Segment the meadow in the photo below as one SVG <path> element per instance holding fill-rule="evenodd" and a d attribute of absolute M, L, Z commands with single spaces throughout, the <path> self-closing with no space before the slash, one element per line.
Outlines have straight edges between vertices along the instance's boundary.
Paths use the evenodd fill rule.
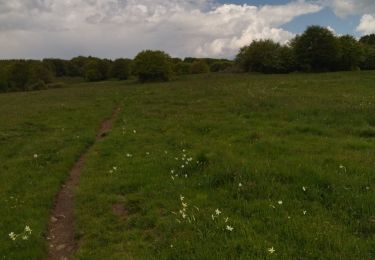
<path fill-rule="evenodd" d="M 93 143 L 100 123 L 117 108 L 121 109 L 113 128 L 105 139 L 95 144 L 90 152 L 75 194 L 76 237 L 80 244 L 75 259 L 348 259 L 373 259 L 375 255 L 375 72 L 346 72 L 342 73 L 274 75 L 240 74 L 211 74 L 183 77 L 167 83 L 140 84 L 132 81 L 112 81 L 93 83 L 73 83 L 64 88 L 31 92 L 0 94 L 0 259 L 41 259 L 46 256 L 47 246 L 45 235 L 54 199 L 75 161 Z M 12 240 L 11 231 L 17 238 Z"/>

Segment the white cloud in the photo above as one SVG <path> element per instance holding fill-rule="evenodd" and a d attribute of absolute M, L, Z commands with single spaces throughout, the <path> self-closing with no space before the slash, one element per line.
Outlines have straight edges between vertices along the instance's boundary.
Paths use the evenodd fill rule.
<path fill-rule="evenodd" d="M 373 0 L 321 0 L 322 3 L 331 7 L 335 13 L 339 16 L 344 17 L 350 15 L 359 15 L 371 13 L 375 13 L 375 1 Z"/>
<path fill-rule="evenodd" d="M 239 48 L 255 39 L 270 38 L 280 42 L 284 42 L 291 38 L 294 34 L 279 28 L 298 16 L 319 11 L 322 6 L 299 0 L 285 5 L 256 7 L 247 5 L 219 4 L 213 0 L 77 0 L 0 0 L 0 58 L 9 58 L 22 57 L 37 58 L 51 56 L 68 58 L 79 54 L 86 55 L 90 54 L 105 57 L 133 56 L 142 49 L 161 49 L 177 56 L 204 56 L 231 57 L 237 52 Z"/>
<path fill-rule="evenodd" d="M 375 33 L 375 16 L 369 15 L 363 15 L 360 22 L 359 26 L 357 27 L 357 31 L 361 32 L 363 34 L 370 34 Z"/>

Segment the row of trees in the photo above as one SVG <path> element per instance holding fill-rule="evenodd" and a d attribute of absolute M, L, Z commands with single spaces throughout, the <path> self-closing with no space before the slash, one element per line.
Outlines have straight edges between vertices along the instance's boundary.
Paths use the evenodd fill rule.
<path fill-rule="evenodd" d="M 184 60 L 177 58 L 172 58 L 166 53 L 159 51 L 143 51 L 136 56 L 134 60 L 126 59 L 117 59 L 113 61 L 108 59 L 102 59 L 94 57 L 76 57 L 70 60 L 55 59 L 33 60 L 6 60 L 0 61 L 0 92 L 7 91 L 33 90 L 46 88 L 59 78 L 66 77 L 81 77 L 88 81 L 99 81 L 111 79 L 125 80 L 133 76 L 138 76 L 139 80 L 143 82 L 150 81 L 163 81 L 170 80 L 173 75 L 195 74 L 211 72 L 220 72 L 232 67 L 233 61 L 218 59 L 209 59 L 185 58 Z"/>
<path fill-rule="evenodd" d="M 234 62 L 223 59 L 209 59 L 187 58 L 183 60 L 178 58 L 172 58 L 167 54 L 161 51 L 142 51 L 133 60 L 125 59 L 110 60 L 93 57 L 77 57 L 70 60 L 54 59 L 45 59 L 41 61 L 31 60 L 8 60 L 0 61 L 0 91 L 11 91 L 40 89 L 48 87 L 58 77 L 81 77 L 89 81 L 99 81 L 111 79 L 125 80 L 135 75 L 141 82 L 156 81 L 169 81 L 173 75 L 195 74 L 212 72 L 233 71 L 270 73 L 287 73 L 296 71 L 315 72 L 358 70 L 375 70 L 375 35 L 367 35 L 358 40 L 351 36 L 335 36 L 332 32 L 325 28 L 317 26 L 310 26 L 303 34 L 296 37 L 286 45 L 282 45 L 271 40 L 263 40 L 255 41 L 241 49 Z"/>
<path fill-rule="evenodd" d="M 281 45 L 271 40 L 261 40 L 252 42 L 250 45 L 242 48 L 236 58 L 236 63 L 241 67 L 243 71 L 248 71 L 266 73 L 287 73 L 296 71 L 313 72 L 343 71 L 356 70 L 375 70 L 375 35 L 367 35 L 358 40 L 349 35 L 341 36 L 336 36 L 329 30 L 325 28 L 317 26 L 311 26 L 301 35 L 297 36 L 286 45 Z"/>

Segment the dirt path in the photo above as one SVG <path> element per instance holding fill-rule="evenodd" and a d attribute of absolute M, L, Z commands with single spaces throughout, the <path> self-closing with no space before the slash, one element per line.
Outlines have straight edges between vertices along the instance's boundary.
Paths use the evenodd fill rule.
<path fill-rule="evenodd" d="M 88 154 L 94 144 L 104 138 L 111 129 L 112 129 L 113 123 L 121 109 L 117 108 L 110 118 L 102 122 L 100 129 L 97 135 L 95 143 L 84 152 L 71 170 L 69 178 L 62 187 L 56 198 L 54 208 L 49 222 L 47 239 L 49 247 L 48 254 L 48 259 L 64 260 L 71 259 L 78 247 L 78 244 L 75 238 L 74 221 L 74 188 L 78 185 L 81 173 L 85 163 Z"/>

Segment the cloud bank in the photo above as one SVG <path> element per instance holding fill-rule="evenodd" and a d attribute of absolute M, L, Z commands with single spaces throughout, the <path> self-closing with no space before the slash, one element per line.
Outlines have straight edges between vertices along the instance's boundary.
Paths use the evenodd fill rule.
<path fill-rule="evenodd" d="M 213 0 L 27 0 L 0 0 L 0 58 L 31 58 L 54 57 L 68 58 L 78 55 L 93 55 L 112 58 L 119 57 L 132 57 L 142 49 L 162 49 L 177 57 L 194 56 L 233 57 L 239 48 L 255 39 L 270 38 L 280 42 L 287 42 L 294 34 L 279 28 L 301 15 L 317 12 L 321 10 L 321 5 L 298 0 L 285 5 L 260 7 L 247 5 L 220 4 Z"/>

